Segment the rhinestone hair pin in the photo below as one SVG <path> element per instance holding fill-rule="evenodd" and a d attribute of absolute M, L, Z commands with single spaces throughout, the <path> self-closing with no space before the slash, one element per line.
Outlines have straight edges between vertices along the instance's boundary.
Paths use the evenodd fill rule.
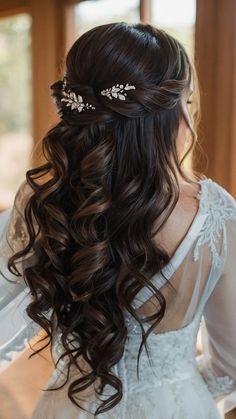
<path fill-rule="evenodd" d="M 130 83 L 126 83 L 125 87 L 123 84 L 117 84 L 113 86 L 112 87 L 101 91 L 101 95 L 106 96 L 107 96 L 111 101 L 113 97 L 121 100 L 125 100 L 127 95 L 128 94 L 123 91 L 126 90 L 136 89 L 135 86 L 131 85 L 128 84 Z"/>
<path fill-rule="evenodd" d="M 96 109 L 95 107 L 90 104 L 86 103 L 84 103 L 82 95 L 77 94 L 69 89 L 68 88 L 66 92 L 67 80 L 64 76 L 63 81 L 62 93 L 64 97 L 61 100 L 61 102 L 66 102 L 66 106 L 71 108 L 71 110 L 76 109 L 80 112 L 86 109 Z M 122 84 L 118 84 L 114 85 L 110 88 L 105 89 L 100 92 L 100 94 L 107 97 L 111 100 L 114 98 L 116 98 L 120 100 L 125 100 L 127 95 L 125 91 L 133 89 L 136 89 L 136 87 L 132 85 L 129 85 L 129 83 L 126 83 L 126 85 Z"/>
<path fill-rule="evenodd" d="M 76 95 L 77 94 L 69 89 L 68 90 L 68 91 L 65 90 L 67 85 L 67 81 L 66 77 L 64 77 L 63 82 L 62 93 L 64 97 L 61 100 L 61 102 L 66 102 L 66 106 L 71 108 L 71 110 L 76 109 L 80 112 L 86 109 L 95 109 L 95 107 L 90 104 L 86 103 L 84 103 L 83 98 L 80 94 Z"/>

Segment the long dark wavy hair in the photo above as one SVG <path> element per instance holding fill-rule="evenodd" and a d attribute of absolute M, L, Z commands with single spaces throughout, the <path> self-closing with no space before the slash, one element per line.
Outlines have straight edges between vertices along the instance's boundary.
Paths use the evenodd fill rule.
<path fill-rule="evenodd" d="M 46 163 L 27 171 L 25 181 L 32 191 L 25 204 L 24 217 L 29 239 L 28 244 L 8 259 L 8 269 L 17 276 L 16 262 L 33 250 L 35 256 L 34 263 L 24 268 L 23 275 L 32 296 L 32 301 L 27 308 L 27 315 L 46 331 L 48 343 L 30 356 L 34 355 L 51 343 L 55 333 L 59 330 L 60 342 L 65 352 L 60 356 L 68 359 L 68 370 L 73 365 L 80 372 L 80 360 L 85 360 L 91 368 L 90 372 L 82 374 L 69 386 L 68 397 L 77 406 L 83 408 L 75 399 L 76 394 L 99 381 L 96 393 L 101 395 L 106 384 L 115 389 L 115 393 L 101 402 L 94 415 L 112 409 L 122 398 L 122 381 L 110 370 L 121 359 L 128 334 L 124 316 L 124 308 L 139 322 L 142 332 L 138 361 L 143 344 L 146 348 L 148 335 L 164 316 L 166 305 L 165 297 L 152 283 L 152 277 L 170 261 L 170 255 L 155 243 L 154 236 L 164 225 L 178 201 L 180 192 L 178 174 L 190 184 L 202 177 L 195 170 L 195 181 L 181 166 L 197 141 L 196 126 L 199 120 L 199 91 L 195 68 L 184 48 L 177 40 L 164 31 L 149 24 L 118 22 L 95 27 L 78 38 L 67 53 L 65 73 L 69 89 L 83 97 L 85 102 L 95 107 L 79 112 L 62 101 L 63 78 L 51 85 L 52 93 L 61 120 L 43 137 L 42 148 Z M 149 286 L 161 309 L 144 320 L 155 320 L 146 333 L 140 318 L 132 306 L 133 297 L 145 286 Z M 180 161 L 176 148 L 176 140 L 181 119 L 185 119 L 191 134 L 191 141 L 188 149 Z M 125 100 L 104 96 L 100 92 L 117 84 L 128 83 L 137 88 L 128 91 Z M 192 77 L 194 81 L 195 108 L 191 107 L 191 119 L 183 107 L 183 94 L 189 90 Z"/>

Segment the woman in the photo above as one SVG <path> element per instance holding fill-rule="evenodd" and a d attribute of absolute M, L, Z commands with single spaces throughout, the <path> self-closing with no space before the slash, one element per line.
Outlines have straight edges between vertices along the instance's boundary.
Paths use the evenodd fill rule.
<path fill-rule="evenodd" d="M 25 324 L 25 331 L 35 324 L 45 329 L 55 362 L 55 368 L 33 413 L 32 418 L 67 419 L 96 417 L 115 419 L 218 419 L 236 405 L 236 319 L 235 310 L 236 286 L 234 272 L 236 245 L 236 204 L 234 198 L 222 187 L 209 178 L 183 167 L 184 159 L 197 143 L 196 126 L 199 120 L 199 99 L 196 73 L 183 46 L 164 31 L 144 23 L 130 24 L 122 22 L 98 26 L 82 35 L 72 46 L 67 56 L 65 76 L 51 86 L 61 121 L 48 132 L 42 142 L 47 164 L 27 171 L 26 179 L 17 193 L 12 211 L 8 211 L 2 219 L 2 275 L 18 275 L 17 286 L 21 286 L 24 280 L 27 293 L 26 313 L 33 323 Z M 196 357 L 196 337 L 202 319 L 203 353 Z M 232 397 L 230 407 L 224 404 L 227 395 Z M 195 105 L 189 106 L 191 94 L 195 99 Z"/>

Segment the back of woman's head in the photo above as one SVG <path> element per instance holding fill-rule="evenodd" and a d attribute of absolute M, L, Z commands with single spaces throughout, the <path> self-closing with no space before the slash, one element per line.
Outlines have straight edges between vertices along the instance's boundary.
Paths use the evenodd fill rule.
<path fill-rule="evenodd" d="M 191 182 L 182 169 L 176 147 L 176 143 L 180 122 L 183 118 L 194 137 L 190 149 L 196 141 L 196 132 L 192 124 L 193 119 L 187 111 L 183 99 L 189 91 L 192 80 L 197 93 L 197 81 L 194 69 L 183 46 L 164 31 L 147 24 L 129 24 L 122 22 L 98 26 L 82 35 L 72 46 L 67 56 L 65 77 L 51 86 L 61 121 L 49 131 L 43 140 L 43 149 L 47 162 L 42 166 L 29 170 L 26 174 L 27 182 L 33 191 L 28 200 L 24 213 L 29 239 L 29 245 L 9 259 L 9 268 L 16 269 L 15 261 L 33 249 L 37 258 L 31 266 L 25 266 L 23 273 L 33 297 L 27 309 L 28 315 L 46 330 L 50 341 L 57 330 L 61 332 L 61 341 L 70 364 L 78 369 L 78 378 L 70 385 L 68 395 L 76 405 L 74 395 L 99 380 L 100 386 L 96 390 L 101 392 L 108 383 L 117 391 L 102 403 L 96 413 L 109 409 L 119 402 L 122 396 L 122 381 L 110 370 L 122 357 L 127 336 L 124 309 L 128 311 L 142 324 L 132 305 L 132 300 L 144 285 L 148 285 L 159 302 L 160 308 L 156 314 L 156 325 L 162 320 L 165 310 L 165 297 L 152 284 L 151 278 L 169 262 L 169 255 L 153 241 L 153 235 L 162 227 L 174 208 L 179 196 L 178 173 L 186 180 Z M 90 373 L 80 373 L 79 366 L 82 359 L 86 360 L 91 369 Z M 147 338 L 144 333 L 139 354 Z M 197 113 L 192 112 L 192 116 L 196 119 Z"/>
<path fill-rule="evenodd" d="M 101 25 L 83 34 L 74 44 L 67 55 L 66 64 L 66 73 L 70 87 L 74 91 L 85 97 L 86 101 L 97 108 L 93 110 L 88 110 L 78 115 L 78 112 L 71 112 L 69 108 L 57 101 L 64 120 L 76 126 L 111 121 L 123 116 L 138 122 L 140 117 L 144 117 L 153 113 L 158 114 L 170 109 L 180 110 L 178 105 L 185 90 L 189 87 L 191 74 L 189 62 L 185 52 L 178 42 L 164 32 L 155 28 L 150 25 L 138 24 L 129 25 L 123 22 L 113 24 Z M 125 103 L 121 100 L 109 100 L 108 96 L 104 96 L 100 92 L 117 84 L 125 84 L 128 82 L 137 88 L 129 90 Z M 52 85 L 54 95 L 57 99 L 61 99 L 61 92 L 62 82 Z"/>

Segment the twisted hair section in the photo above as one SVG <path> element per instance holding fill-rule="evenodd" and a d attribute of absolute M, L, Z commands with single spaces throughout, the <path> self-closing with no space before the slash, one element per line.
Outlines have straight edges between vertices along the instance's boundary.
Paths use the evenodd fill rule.
<path fill-rule="evenodd" d="M 166 80 L 162 82 L 159 86 L 154 85 L 149 86 L 139 85 L 136 83 L 135 92 L 129 91 L 126 100 L 125 106 L 116 100 L 111 103 L 107 96 L 102 95 L 100 91 L 95 87 L 83 85 L 74 85 L 70 87 L 70 91 L 74 93 L 78 96 L 86 97 L 86 101 L 91 105 L 92 109 L 96 109 L 96 113 L 90 111 L 83 115 L 78 115 L 77 109 L 68 109 L 64 99 L 63 92 L 63 81 L 59 80 L 51 85 L 52 95 L 57 106 L 59 115 L 66 120 L 77 126 L 85 124 L 98 122 L 98 117 L 100 122 L 109 121 L 118 114 L 126 117 L 135 118 L 157 112 L 174 108 L 181 99 L 183 91 L 186 85 L 186 81 Z"/>
<path fill-rule="evenodd" d="M 190 86 L 191 64 L 183 47 L 165 32 L 146 24 L 127 24 L 122 22 L 98 26 L 82 35 L 73 45 L 67 56 L 66 65 L 69 87 L 97 109 L 80 112 L 70 109 L 62 101 L 62 80 L 52 85 L 53 94 L 62 120 L 46 134 L 42 143 L 46 163 L 26 172 L 26 183 L 31 191 L 26 202 L 22 219 L 27 229 L 29 240 L 28 246 L 21 249 L 8 260 L 9 269 L 17 270 L 16 261 L 33 249 L 35 257 L 33 263 L 24 266 L 23 275 L 32 295 L 32 301 L 27 308 L 27 314 L 47 332 L 48 343 L 44 347 L 52 343 L 57 332 L 64 352 L 58 360 L 66 360 L 68 381 L 71 367 L 78 372 L 78 377 L 69 385 L 68 396 L 75 405 L 86 410 L 78 400 L 83 391 L 93 385 L 97 396 L 101 396 L 106 384 L 116 391 L 106 399 L 102 399 L 94 415 L 110 410 L 121 401 L 123 393 L 122 380 L 114 373 L 113 368 L 122 358 L 128 333 L 123 310 L 128 310 L 139 323 L 142 331 L 137 367 L 143 346 L 147 350 L 148 336 L 165 314 L 166 302 L 164 296 L 152 283 L 152 277 L 169 262 L 170 257 L 165 250 L 156 244 L 153 238 L 165 223 L 176 205 L 179 195 L 177 171 L 188 181 L 192 182 L 182 169 L 176 151 L 175 143 L 183 111 L 181 98 L 184 91 Z M 149 286 L 156 298 L 160 309 L 149 317 L 145 321 L 156 320 L 146 333 L 141 320 L 132 305 L 133 298 L 144 286 Z M 122 81 L 135 85 L 137 89 L 128 91 L 125 101 L 111 100 L 98 92 Z M 195 143 L 196 131 L 185 116 Z M 84 360 L 90 370 L 82 368 Z"/>

